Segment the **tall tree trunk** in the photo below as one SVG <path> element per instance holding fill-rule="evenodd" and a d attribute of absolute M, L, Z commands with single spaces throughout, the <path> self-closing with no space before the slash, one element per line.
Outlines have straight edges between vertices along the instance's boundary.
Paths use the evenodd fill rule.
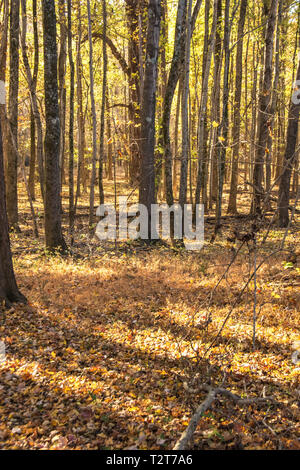
<path fill-rule="evenodd" d="M 46 131 L 44 144 L 45 154 L 45 174 L 46 178 L 45 191 L 45 226 L 46 246 L 49 251 L 60 250 L 64 252 L 67 248 L 62 232 L 61 221 L 60 176 L 59 160 L 60 138 L 60 127 L 58 97 L 57 64 L 56 23 L 55 5 L 53 0 L 42 0 L 43 21 L 44 43 L 44 82 Z"/>
<path fill-rule="evenodd" d="M 202 201 L 205 207 L 207 203 L 206 196 L 206 186 L 207 158 L 207 116 L 208 94 L 209 77 L 212 57 L 215 45 L 217 23 L 218 1 L 214 0 L 214 4 L 213 21 L 207 45 L 207 52 L 205 55 L 203 66 L 203 74 L 202 87 L 201 100 L 199 112 L 198 137 L 198 169 L 196 190 L 195 199 L 195 204 L 199 204 L 201 191 L 202 189 Z M 206 28 L 208 31 L 208 15 L 206 15 Z"/>
<path fill-rule="evenodd" d="M 61 184 L 65 182 L 65 138 L 66 116 L 66 88 L 65 83 L 66 71 L 67 49 L 67 36 L 68 36 L 66 20 L 65 4 L 65 0 L 59 0 L 58 5 L 59 13 L 60 35 L 59 45 L 58 70 L 58 83 L 59 105 L 60 127 L 60 158 Z"/>
<path fill-rule="evenodd" d="M 241 98 L 243 78 L 243 37 L 247 6 L 247 0 L 241 0 L 240 15 L 239 19 L 236 56 L 236 72 L 234 107 L 233 128 L 232 132 L 233 146 L 231 181 L 230 193 L 229 198 L 228 213 L 237 214 L 237 200 L 238 178 L 239 161 L 240 141 L 241 110 Z"/>
<path fill-rule="evenodd" d="M 300 107 L 300 93 L 299 89 L 300 77 L 300 56 L 298 62 L 298 67 L 296 79 L 298 84 L 293 92 L 293 95 L 289 110 L 288 123 L 286 142 L 286 146 L 283 163 L 283 167 L 280 182 L 278 202 L 279 218 L 279 227 L 288 227 L 289 223 L 290 186 L 292 170 L 296 161 L 296 148 L 298 132 Z"/>
<path fill-rule="evenodd" d="M 179 203 L 183 209 L 186 203 L 187 195 L 188 171 L 189 154 L 190 150 L 189 127 L 189 96 L 190 74 L 190 61 L 191 39 L 191 24 L 192 4 L 192 0 L 189 0 L 188 6 L 185 45 L 185 56 L 182 96 L 182 146 L 181 165 L 180 182 Z"/>
<path fill-rule="evenodd" d="M 13 138 L 18 146 L 18 101 L 19 79 L 19 24 L 20 0 L 11 0 L 10 7 L 10 30 L 9 34 L 10 44 L 10 65 L 9 88 L 8 114 L 13 136 L 8 131 L 7 138 L 7 180 L 6 193 L 8 218 L 11 229 L 12 228 L 19 231 L 18 220 L 18 194 L 17 177 L 18 157 L 13 144 Z"/>
<path fill-rule="evenodd" d="M 213 202 L 217 202 L 218 186 L 218 170 L 217 147 L 217 128 L 215 123 L 219 124 L 220 118 L 220 102 L 221 80 L 222 58 L 222 41 L 221 37 L 222 21 L 222 1 L 218 0 L 217 19 L 217 25 L 214 58 L 214 82 L 211 100 L 212 100 L 212 110 L 211 114 L 212 128 L 212 137 L 211 160 L 211 177 L 210 200 L 210 209 L 213 205 Z"/>
<path fill-rule="evenodd" d="M 1 121 L 0 122 L 0 306 L 4 304 L 9 307 L 13 302 L 26 303 L 26 298 L 22 295 L 18 289 L 15 278 L 13 267 L 8 228 L 8 223 L 6 207 L 5 182 L 4 177 L 3 152 Z"/>
<path fill-rule="evenodd" d="M 35 172 L 37 151 L 36 142 L 36 131 L 35 114 L 31 103 L 30 125 L 31 141 L 30 164 L 29 179 L 28 181 L 30 193 L 33 201 L 35 199 Z M 36 92 L 37 80 L 38 76 L 39 56 L 39 45 L 38 34 L 37 11 L 37 4 L 36 0 L 32 0 L 33 31 L 34 37 L 34 61 L 33 80 L 33 84 Z"/>
<path fill-rule="evenodd" d="M 0 54 L 0 79 L 4 84 L 6 80 L 7 51 L 8 41 L 9 17 L 9 0 L 4 0 L 3 7 L 3 19 L 1 35 Z M 7 155 L 7 131 L 6 108 L 6 103 L 0 105 L 0 117 L 2 128 L 3 155 L 3 160 L 4 168 L 6 171 Z"/>
<path fill-rule="evenodd" d="M 93 54 L 92 31 L 91 13 L 90 4 L 90 0 L 87 0 L 88 20 L 88 26 L 89 48 L 89 62 L 90 84 L 90 92 L 92 115 L 93 137 L 92 173 L 91 175 L 90 190 L 90 197 L 89 220 L 89 228 L 91 232 L 93 231 L 94 213 L 94 204 L 95 196 L 94 192 L 95 190 L 96 170 L 97 148 L 97 143 L 96 120 L 96 113 L 94 91 L 94 83 L 93 60 Z"/>
<path fill-rule="evenodd" d="M 75 213 L 77 209 L 78 200 L 80 196 L 81 192 L 81 184 L 85 178 L 84 174 L 85 164 L 85 134 L 84 119 L 83 102 L 82 79 L 82 69 L 81 48 L 82 34 L 81 11 L 81 5 L 80 0 L 77 0 L 77 10 L 78 32 L 77 46 L 76 63 L 76 72 L 77 94 L 77 104 L 78 108 L 77 113 L 78 139 L 78 155 L 77 178 L 77 183 L 75 203 Z"/>
<path fill-rule="evenodd" d="M 137 185 L 140 177 L 140 159 L 139 146 L 141 137 L 140 120 L 141 75 L 140 61 L 139 28 L 140 6 L 139 0 L 126 0 L 126 9 L 127 25 L 129 34 L 128 51 L 129 83 L 129 99 L 130 101 L 129 112 L 130 155 L 130 162 L 129 166 L 130 174 L 130 181 L 132 185 Z"/>
<path fill-rule="evenodd" d="M 99 188 L 100 204 L 104 204 L 104 199 L 103 176 L 104 152 L 104 144 L 105 122 L 106 94 L 107 82 L 107 47 L 106 43 L 107 27 L 107 15 L 106 0 L 102 0 L 103 18 L 103 68 L 102 91 L 101 116 L 100 125 L 100 141 L 99 164 Z"/>
<path fill-rule="evenodd" d="M 253 212 L 256 216 L 261 213 L 261 205 L 264 194 L 263 183 L 263 168 L 265 160 L 266 147 L 269 129 L 268 128 L 268 124 L 270 117 L 271 88 L 272 86 L 272 74 L 274 35 L 276 20 L 276 16 L 278 8 L 278 0 L 272 0 L 269 12 L 265 40 L 264 66 L 262 87 L 259 99 L 258 132 L 257 146 L 254 169 L 253 182 L 254 195 L 253 196 Z"/>
<path fill-rule="evenodd" d="M 26 25 L 27 21 L 26 12 L 26 4 L 25 0 L 21 0 L 22 8 L 22 21 L 21 44 L 23 61 L 29 90 L 30 94 L 31 104 L 31 109 L 34 115 L 37 133 L 37 154 L 39 175 L 41 192 L 42 198 L 44 202 L 45 196 L 45 191 L 44 187 L 45 183 L 44 166 L 43 132 L 41 118 L 37 98 L 35 80 L 35 75 L 32 76 L 27 53 L 26 36 Z"/>
<path fill-rule="evenodd" d="M 216 217 L 215 232 L 217 233 L 221 227 L 222 205 L 226 160 L 226 156 L 228 141 L 228 137 L 229 117 L 228 113 L 229 93 L 229 80 L 230 58 L 230 47 L 229 49 L 231 29 L 229 14 L 230 14 L 230 0 L 226 0 L 225 5 L 224 39 L 223 41 L 224 55 L 224 66 L 223 89 L 223 99 L 222 122 L 218 129 L 218 140 L 217 144 L 218 160 L 218 197 L 216 207 Z"/>
<path fill-rule="evenodd" d="M 149 218 L 149 236 L 151 227 L 151 207 L 155 202 L 155 123 L 156 101 L 159 44 L 161 16 L 161 0 L 149 0 L 148 15 L 148 22 L 146 46 L 145 76 L 144 81 L 141 114 L 141 137 L 140 148 L 142 160 L 141 169 L 141 176 L 139 198 L 139 202 L 147 207 Z"/>
<path fill-rule="evenodd" d="M 267 142 L 266 153 L 266 183 L 265 181 L 266 189 L 266 203 L 267 209 L 271 209 L 271 183 L 272 171 L 271 167 L 273 151 L 273 132 L 274 128 L 275 114 L 277 106 L 280 69 L 280 34 L 282 14 L 282 0 L 279 0 L 278 12 L 278 16 L 276 36 L 275 57 L 274 76 L 272 90 L 270 110 L 270 119 L 268 125 L 269 129 L 269 133 Z"/>
<path fill-rule="evenodd" d="M 162 133 L 161 140 L 163 144 L 164 152 L 165 173 L 166 191 L 166 198 L 168 206 L 172 206 L 174 202 L 172 179 L 172 156 L 170 140 L 170 120 L 172 104 L 174 95 L 178 81 L 184 62 L 186 17 L 187 5 L 187 0 L 179 0 L 178 4 L 176 24 L 174 49 L 171 67 L 165 94 L 164 107 L 161 132 Z"/>
<path fill-rule="evenodd" d="M 71 15 L 72 5 L 72 0 L 67 0 L 67 7 L 68 29 L 68 53 L 70 72 L 70 86 L 69 109 L 70 116 L 69 119 L 69 227 L 71 238 L 71 242 L 73 245 L 73 236 L 75 217 L 74 192 L 74 97 L 75 75 L 75 70 L 73 58 L 72 47 L 72 19 Z"/>

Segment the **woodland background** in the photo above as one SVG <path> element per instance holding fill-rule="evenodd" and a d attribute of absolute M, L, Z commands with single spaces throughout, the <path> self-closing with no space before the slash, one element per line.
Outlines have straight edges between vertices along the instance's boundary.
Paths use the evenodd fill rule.
<path fill-rule="evenodd" d="M 0 364 L 0 449 L 299 449 L 299 304 L 299 195 L 299 89 L 300 2 L 288 0 L 113 0 L 1 0 L 0 80 L 6 83 L 7 103 L 0 105 L 0 338 L 6 346 L 6 360 Z M 205 204 L 205 246 L 200 253 L 185 252 L 183 240 L 154 241 L 100 242 L 95 238 L 96 208 L 101 202 L 116 204 L 118 196 L 127 196 L 129 202 L 180 204 Z"/>

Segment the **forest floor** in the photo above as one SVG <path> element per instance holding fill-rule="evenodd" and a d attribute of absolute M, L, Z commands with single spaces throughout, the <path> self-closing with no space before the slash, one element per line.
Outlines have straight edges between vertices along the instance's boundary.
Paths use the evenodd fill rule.
<path fill-rule="evenodd" d="M 12 233 L 12 245 L 16 275 L 20 289 L 28 299 L 28 306 L 16 306 L 5 314 L 0 312 L 0 338 L 6 345 L 6 359 L 0 366 L 0 449 L 171 449 L 187 426 L 195 409 L 206 397 L 206 392 L 191 393 L 186 389 L 205 383 L 223 387 L 243 397 L 273 397 L 273 402 L 242 407 L 223 397 L 216 401 L 199 422 L 191 449 L 300 449 L 300 367 L 292 363 L 293 343 L 300 339 L 300 255 L 291 260 L 285 252 L 269 256 L 279 245 L 285 232 L 273 226 L 265 245 L 258 252 L 258 262 L 267 258 L 257 275 L 257 318 L 256 348 L 252 346 L 253 325 L 254 283 L 250 282 L 244 293 L 240 295 L 253 267 L 253 256 L 245 245 L 224 280 L 214 289 L 233 256 L 233 245 L 227 241 L 234 227 L 244 229 L 245 220 L 229 219 L 225 221 L 221 236 L 213 243 L 209 242 L 213 227 L 207 224 L 205 246 L 201 252 L 187 252 L 163 245 L 148 247 L 133 243 L 103 244 L 95 239 L 89 240 L 87 225 L 88 197 L 81 201 L 75 229 L 75 241 L 71 256 L 46 256 L 43 246 L 42 215 L 38 212 L 41 237 L 37 240 L 33 237 L 26 195 L 21 192 L 20 215 L 21 234 Z M 287 248 L 299 251 L 299 219 L 287 239 Z M 227 316 L 228 320 L 220 336 L 214 341 Z M 249 203 L 240 196 L 240 207 Z M 210 311 L 212 323 L 204 323 Z M 67 196 L 63 202 L 67 209 Z"/>

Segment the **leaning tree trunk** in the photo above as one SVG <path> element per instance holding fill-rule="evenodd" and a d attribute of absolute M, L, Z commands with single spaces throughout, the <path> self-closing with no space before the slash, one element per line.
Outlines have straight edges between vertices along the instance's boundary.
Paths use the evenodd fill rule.
<path fill-rule="evenodd" d="M 145 67 L 141 114 L 141 139 L 140 148 L 142 161 L 141 164 L 141 172 L 139 202 L 147 207 L 149 216 L 149 222 L 151 221 L 151 207 L 155 202 L 155 124 L 156 102 L 157 79 L 158 71 L 158 59 L 161 15 L 161 0 L 150 0 L 148 11 L 148 25 L 146 47 L 146 60 Z M 149 234 L 151 224 L 149 223 Z"/>
<path fill-rule="evenodd" d="M 6 208 L 5 185 L 4 177 L 3 154 L 2 134 L 1 125 L 1 119 L 0 121 L 0 306 L 4 304 L 8 307 L 11 303 L 18 302 L 25 303 L 26 299 L 19 291 L 16 282 L 13 267 L 8 228 L 8 224 Z"/>
<path fill-rule="evenodd" d="M 286 148 L 284 156 L 282 173 L 280 181 L 278 206 L 279 214 L 279 227 L 288 227 L 289 223 L 289 213 L 290 191 L 291 174 L 292 174 L 293 167 L 296 161 L 296 148 L 298 131 L 300 107 L 300 94 L 299 89 L 294 91 L 290 106 L 288 123 Z M 298 85 L 300 82 L 300 57 L 299 59 L 296 81 L 297 80 Z"/>
<path fill-rule="evenodd" d="M 62 232 L 61 221 L 60 177 L 59 159 L 60 141 L 60 125 L 58 99 L 57 60 L 56 29 L 56 17 L 54 0 L 42 0 L 43 20 L 44 44 L 44 81 L 45 103 L 45 111 L 46 131 L 44 144 L 45 154 L 45 174 L 46 178 L 45 191 L 45 224 L 46 246 L 50 251 L 59 250 L 64 252 L 67 248 Z"/>

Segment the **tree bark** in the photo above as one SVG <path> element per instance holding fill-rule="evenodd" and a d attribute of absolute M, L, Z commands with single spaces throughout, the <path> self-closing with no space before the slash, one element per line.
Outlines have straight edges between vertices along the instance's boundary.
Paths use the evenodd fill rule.
<path fill-rule="evenodd" d="M 6 207 L 5 182 L 4 177 L 3 152 L 2 132 L 1 125 L 1 119 L 0 122 L 0 306 L 3 304 L 8 307 L 13 303 L 26 303 L 26 299 L 20 292 L 17 286 L 15 277 L 13 267 L 10 243 L 8 228 L 8 223 Z"/>
<path fill-rule="evenodd" d="M 284 153 L 283 167 L 280 182 L 278 203 L 279 219 L 279 226 L 283 228 L 288 226 L 290 221 L 289 214 L 290 192 L 290 186 L 292 170 L 296 160 L 296 148 L 298 132 L 300 107 L 300 92 L 299 88 L 300 82 L 300 56 L 299 59 L 296 79 L 297 83 L 296 88 L 293 92 L 293 98 L 291 102 L 289 112 L 285 154 Z M 299 93 L 295 93 L 297 89 Z"/>
<path fill-rule="evenodd" d="M 36 131 L 35 114 L 33 109 L 33 105 L 31 104 L 30 124 L 31 140 L 30 168 L 29 175 L 29 181 L 28 181 L 30 193 L 33 201 L 35 199 L 35 178 L 36 158 L 37 154 L 36 139 Z M 36 92 L 37 80 L 38 76 L 39 54 L 38 26 L 37 19 L 37 4 L 36 0 L 33 0 L 32 3 L 33 28 L 34 38 L 34 61 L 33 80 L 33 84 Z"/>
<path fill-rule="evenodd" d="M 94 83 L 93 60 L 93 55 L 92 32 L 91 12 L 90 5 L 90 0 L 87 0 L 88 20 L 88 26 L 89 48 L 89 62 L 90 84 L 90 91 L 91 103 L 92 115 L 93 137 L 93 143 L 92 170 L 90 186 L 90 197 L 89 220 L 89 228 L 92 234 L 93 227 L 94 217 L 94 201 L 95 197 L 94 193 L 95 189 L 96 171 L 97 147 L 96 117 L 96 113 L 94 91 Z"/>
<path fill-rule="evenodd" d="M 18 102 L 19 80 L 19 26 L 20 0 L 11 0 L 10 7 L 10 29 L 9 33 L 10 41 L 10 66 L 9 87 L 8 116 L 11 126 L 13 137 L 18 146 Z M 17 176 L 18 158 L 13 143 L 11 134 L 8 131 L 7 138 L 7 180 L 6 193 L 8 218 L 10 227 L 18 231 L 19 231 L 18 218 L 18 193 Z"/>
<path fill-rule="evenodd" d="M 216 36 L 218 5 L 218 1 L 214 0 L 214 4 L 213 21 L 207 45 L 207 52 L 205 55 L 203 65 L 203 74 L 202 87 L 201 100 L 199 112 L 198 137 L 198 166 L 197 181 L 195 199 L 195 204 L 199 204 L 201 192 L 202 190 L 202 201 L 205 206 L 207 205 L 206 191 L 207 155 L 207 116 L 208 94 L 208 87 L 212 56 L 214 49 Z M 206 28 L 208 32 L 208 19 L 206 19 Z"/>
<path fill-rule="evenodd" d="M 239 161 L 240 141 L 241 110 L 241 97 L 243 78 L 243 39 L 244 29 L 248 0 L 241 0 L 240 15 L 239 19 L 236 56 L 236 72 L 235 90 L 234 107 L 233 128 L 232 132 L 233 148 L 232 170 L 231 175 L 231 183 L 228 209 L 228 213 L 237 214 L 237 198 L 238 176 Z"/>
<path fill-rule="evenodd" d="M 161 17 L 161 0 L 149 0 L 148 15 L 148 22 L 146 46 L 146 56 L 141 114 L 141 139 L 140 148 L 142 161 L 139 200 L 140 204 L 144 204 L 148 208 L 149 222 L 149 236 L 151 225 L 151 207 L 155 202 L 155 123 L 156 101 L 159 44 Z"/>
<path fill-rule="evenodd" d="M 75 68 L 73 59 L 72 46 L 72 18 L 71 14 L 72 6 L 72 0 L 67 0 L 67 10 L 68 32 L 68 53 L 70 72 L 70 85 L 69 108 L 70 117 L 69 118 L 69 186 L 69 229 L 71 237 L 71 242 L 73 245 L 73 235 L 75 219 L 74 191 L 74 99 L 75 77 Z"/>
<path fill-rule="evenodd" d="M 26 13 L 25 2 L 26 1 L 22 0 L 22 21 L 21 44 L 23 61 L 28 85 L 30 94 L 31 104 L 31 109 L 34 115 L 37 132 L 37 148 L 38 166 L 40 183 L 41 193 L 43 201 L 45 197 L 45 191 L 44 186 L 45 182 L 44 167 L 44 159 L 43 138 L 43 134 L 42 123 L 39 109 L 38 104 L 36 92 L 36 80 L 35 75 L 32 75 L 30 67 L 27 53 L 26 36 L 26 24 L 27 20 Z M 34 67 L 34 73 L 37 71 Z"/>
<path fill-rule="evenodd" d="M 261 212 L 261 205 L 264 194 L 263 183 L 263 168 L 265 160 L 266 147 L 268 136 L 268 124 L 270 117 L 271 88 L 272 86 L 272 72 L 274 35 L 278 5 L 278 0 L 273 0 L 270 7 L 265 39 L 264 69 L 263 76 L 262 87 L 259 99 L 258 131 L 257 148 L 255 159 L 253 182 L 254 193 L 253 198 L 253 213 L 258 216 Z"/>
<path fill-rule="evenodd" d="M 107 13 L 106 0 L 102 0 L 102 5 L 103 13 L 102 11 L 103 21 L 103 67 L 102 90 L 101 117 L 100 120 L 100 141 L 99 164 L 99 188 L 100 204 L 104 204 L 104 197 L 103 178 L 104 152 L 104 144 L 105 122 L 106 96 L 107 82 L 107 48 L 106 44 L 107 24 Z"/>
<path fill-rule="evenodd" d="M 44 81 L 45 103 L 45 113 L 46 129 L 44 145 L 45 153 L 45 174 L 46 178 L 45 191 L 45 226 L 46 246 L 48 250 L 52 252 L 56 250 L 62 251 L 66 251 L 67 247 L 62 232 L 61 220 L 60 177 L 59 159 L 60 143 L 60 127 L 58 97 L 57 64 L 56 23 L 55 5 L 53 0 L 42 0 L 44 43 Z"/>

